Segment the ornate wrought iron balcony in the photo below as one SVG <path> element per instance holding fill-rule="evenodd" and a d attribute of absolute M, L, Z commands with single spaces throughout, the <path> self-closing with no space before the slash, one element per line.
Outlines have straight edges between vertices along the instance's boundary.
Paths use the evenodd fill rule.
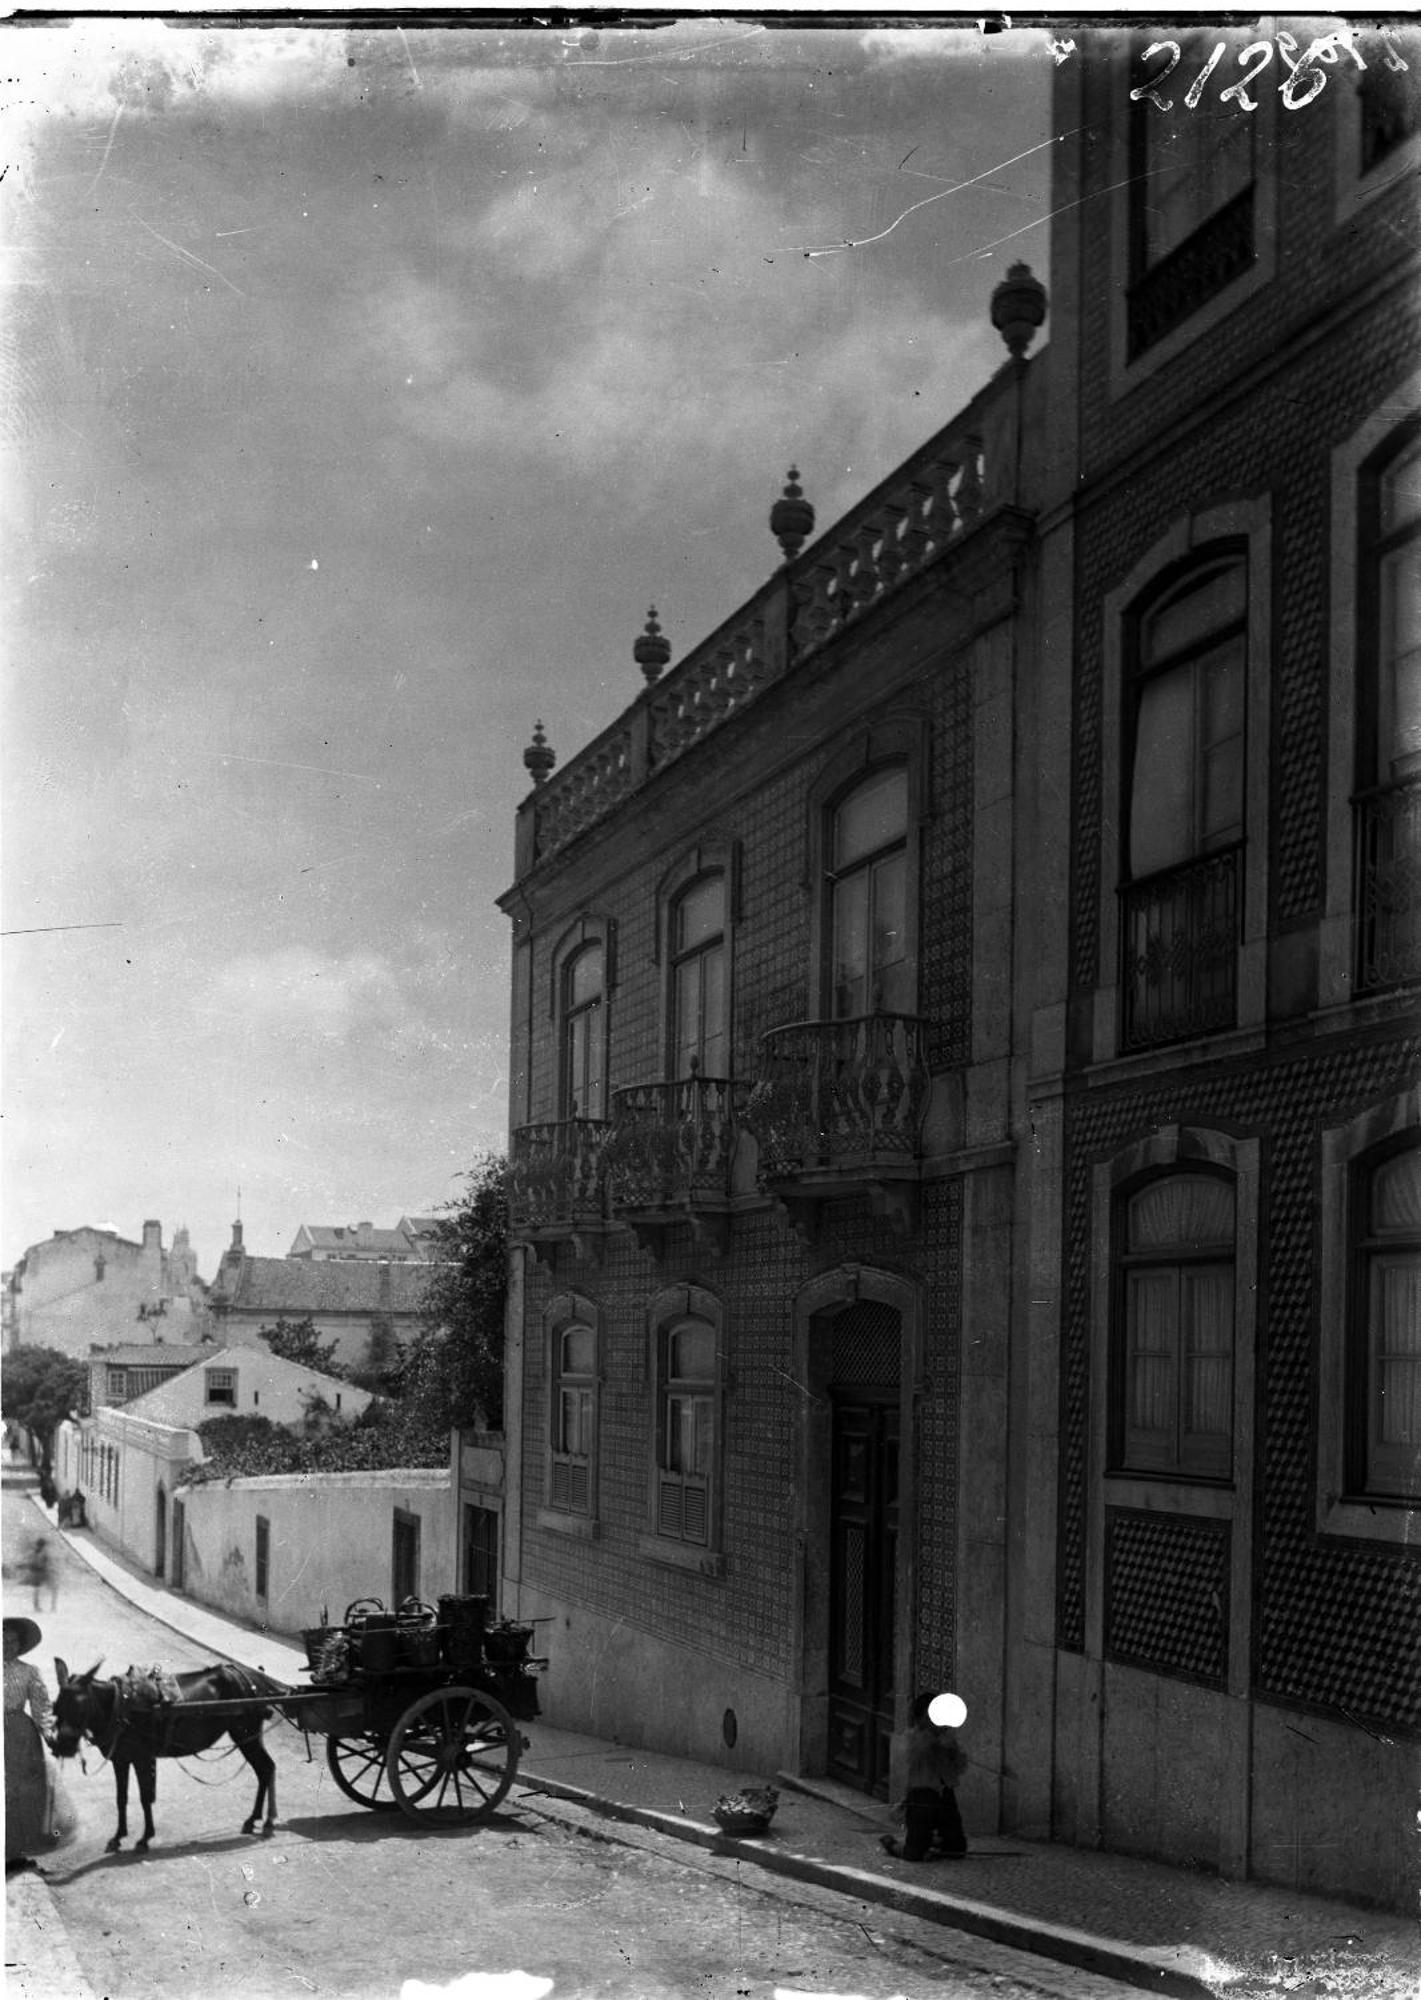
<path fill-rule="evenodd" d="M 737 1127 L 733 1085 L 724 1079 L 695 1075 L 685 1079 L 637 1085 L 614 1092 L 612 1130 L 604 1153 L 609 1192 L 613 1209 L 646 1210 L 726 1199 Z"/>
<path fill-rule="evenodd" d="M 609 1200 L 613 1214 L 631 1223 L 646 1247 L 659 1248 L 659 1233 L 675 1222 L 688 1221 L 700 1236 L 710 1235 L 715 1247 L 722 1247 L 723 1228 L 717 1220 L 729 1210 L 731 1171 L 738 1130 L 734 1085 L 725 1079 L 694 1075 L 687 1078 L 628 1087 L 613 1093 L 613 1125 L 603 1154 Z"/>
<path fill-rule="evenodd" d="M 1235 1022 L 1238 948 L 1240 939 L 1242 845 L 1236 845 L 1159 873 L 1121 889 L 1122 1008 L 1120 1046 L 1123 1051 L 1147 1048 L 1230 1027 Z"/>
<path fill-rule="evenodd" d="M 530 1239 L 558 1239 L 598 1231 L 607 1221 L 602 1150 L 612 1129 L 610 1121 L 576 1118 L 536 1123 L 518 1128 L 512 1134 L 509 1170 L 509 1221 L 514 1233 Z"/>
<path fill-rule="evenodd" d="M 1421 979 L 1421 775 L 1358 797 L 1354 802 L 1357 873 L 1357 991 L 1375 991 Z"/>
<path fill-rule="evenodd" d="M 879 1013 L 851 1019 L 802 1022 L 772 1030 L 761 1038 L 760 1072 L 747 1104 L 743 1120 L 760 1147 L 760 1179 L 783 1199 L 793 1200 L 796 1183 L 802 1197 L 813 1199 L 863 1189 L 907 1227 L 909 1212 L 886 1192 L 891 1183 L 916 1181 L 930 1077 L 923 1055 L 923 1024 L 914 1016 Z"/>

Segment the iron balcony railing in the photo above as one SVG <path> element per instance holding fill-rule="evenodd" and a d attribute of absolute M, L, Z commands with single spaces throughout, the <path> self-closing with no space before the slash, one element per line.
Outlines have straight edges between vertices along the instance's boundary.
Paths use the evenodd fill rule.
<path fill-rule="evenodd" d="M 801 1022 L 777 1028 L 761 1037 L 759 1074 L 746 1106 L 744 1121 L 759 1145 L 761 1178 L 774 1179 L 819 1171 L 909 1165 L 917 1160 L 930 1080 L 923 1054 L 924 1024 L 915 1016 L 878 1013 L 850 1019 Z"/>
<path fill-rule="evenodd" d="M 1122 1051 L 1152 1047 L 1233 1026 L 1236 1018 L 1237 967 L 1241 917 L 1242 845 L 1237 844 L 1123 887 L 1121 891 L 1121 964 L 1122 1010 L 1120 1044 Z"/>
<path fill-rule="evenodd" d="M 510 1227 L 515 1230 L 544 1230 L 597 1223 L 605 1219 L 604 1145 L 612 1129 L 610 1121 L 577 1118 L 535 1123 L 515 1129 L 511 1140 L 508 1181 Z"/>
<path fill-rule="evenodd" d="M 1421 979 L 1421 775 L 1356 797 L 1353 803 L 1355 824 L 1357 941 L 1356 985 L 1359 992 L 1375 991 Z"/>
<path fill-rule="evenodd" d="M 734 1085 L 725 1079 L 694 1075 L 689 1078 L 630 1086 L 614 1093 L 612 1128 L 604 1152 L 609 1200 L 614 1210 L 651 1212 L 659 1209 L 722 1201 L 729 1195 L 731 1163 L 738 1129 Z"/>

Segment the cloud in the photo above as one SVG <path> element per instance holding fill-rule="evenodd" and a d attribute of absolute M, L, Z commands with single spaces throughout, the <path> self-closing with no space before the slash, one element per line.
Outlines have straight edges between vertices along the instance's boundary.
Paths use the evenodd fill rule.
<path fill-rule="evenodd" d="M 228 961 L 213 976 L 200 1008 L 216 1026 L 225 1015 L 250 1031 L 300 1035 L 313 1033 L 328 1040 L 345 1041 L 364 1029 L 404 1031 L 415 1027 L 415 1016 L 392 965 L 373 953 L 356 953 L 341 959 L 304 945 L 289 945 L 265 954 L 244 955 Z"/>

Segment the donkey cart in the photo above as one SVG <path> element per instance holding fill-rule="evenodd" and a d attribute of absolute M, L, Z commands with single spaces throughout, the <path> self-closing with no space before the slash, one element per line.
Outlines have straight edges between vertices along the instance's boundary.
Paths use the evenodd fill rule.
<path fill-rule="evenodd" d="M 276 1819 L 274 1765 L 262 1742 L 263 1726 L 274 1710 L 306 1734 L 325 1736 L 329 1769 L 344 1795 L 373 1811 L 394 1811 L 436 1827 L 468 1826 L 491 1816 L 513 1783 L 525 1741 L 517 1725 L 539 1713 L 534 1671 L 547 1663 L 528 1656 L 533 1627 L 504 1622 L 488 1625 L 486 1599 L 445 1596 L 437 1611 L 410 1599 L 393 1615 L 375 1600 L 357 1600 L 339 1626 L 324 1625 L 304 1633 L 311 1687 L 293 1688 L 253 1670 L 225 1663 L 174 1677 L 157 1669 L 99 1682 L 96 1667 L 76 1676 L 56 1661 L 61 1687 L 55 1704 L 57 1752 L 71 1757 L 85 1739 L 95 1743 L 114 1765 L 119 1822 L 108 1851 L 117 1851 L 125 1837 L 128 1773 L 136 1770 L 145 1818 L 139 1851 L 152 1841 L 156 1760 L 200 1754 L 227 1734 L 259 1779 L 257 1801 L 242 1830 L 271 1829 Z"/>
<path fill-rule="evenodd" d="M 525 1740 L 515 1725 L 539 1713 L 533 1670 L 546 1662 L 529 1658 L 530 1626 L 483 1626 L 483 1600 L 443 1598 L 437 1614 L 409 1604 L 393 1617 L 371 1600 L 351 1605 L 341 1626 L 316 1628 L 305 1635 L 313 1687 L 279 1697 L 273 1704 L 302 1731 L 326 1736 L 328 1766 L 337 1785 L 350 1799 L 374 1811 L 395 1810 L 432 1825 L 464 1826 L 489 1817 L 513 1783 Z"/>

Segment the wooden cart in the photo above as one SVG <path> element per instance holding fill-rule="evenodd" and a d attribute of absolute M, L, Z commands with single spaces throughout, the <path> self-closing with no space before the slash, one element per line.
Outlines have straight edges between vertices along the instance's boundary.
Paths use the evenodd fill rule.
<path fill-rule="evenodd" d="M 438 1615 L 418 1606 L 421 1617 L 388 1613 L 372 1599 L 350 1606 L 341 1625 L 316 1628 L 305 1635 L 313 1685 L 270 1698 L 273 1706 L 308 1735 L 324 1735 L 330 1771 L 342 1793 L 372 1811 L 394 1811 L 435 1826 L 468 1826 L 491 1816 L 513 1783 L 525 1742 L 518 1725 L 538 1714 L 536 1672 L 547 1662 L 530 1657 L 532 1627 L 506 1624 L 485 1629 L 479 1618 L 459 1620 L 454 1613 L 474 1600 L 442 1599 Z"/>

